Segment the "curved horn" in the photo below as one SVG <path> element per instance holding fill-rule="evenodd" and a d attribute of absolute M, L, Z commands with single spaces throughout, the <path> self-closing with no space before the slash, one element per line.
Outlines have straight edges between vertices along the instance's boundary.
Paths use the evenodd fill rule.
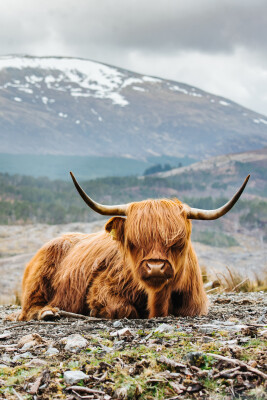
<path fill-rule="evenodd" d="M 96 202 L 89 197 L 80 186 L 76 180 L 72 172 L 70 172 L 71 177 L 78 192 L 82 198 L 88 206 L 99 214 L 112 216 L 119 215 L 125 216 L 129 204 L 111 206 L 107 205 L 103 205 Z"/>
<path fill-rule="evenodd" d="M 187 218 L 189 219 L 206 220 L 213 220 L 218 218 L 224 215 L 229 211 L 231 210 L 231 209 L 238 200 L 246 186 L 247 183 L 250 177 L 250 175 L 248 175 L 243 184 L 236 194 L 225 204 L 221 207 L 217 209 L 213 210 L 203 210 L 195 208 L 190 208 L 188 212 L 187 213 Z"/>

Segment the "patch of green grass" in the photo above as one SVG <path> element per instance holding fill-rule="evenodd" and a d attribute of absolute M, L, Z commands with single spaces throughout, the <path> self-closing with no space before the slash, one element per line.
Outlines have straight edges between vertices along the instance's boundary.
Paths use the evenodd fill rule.
<path fill-rule="evenodd" d="M 231 236 L 220 232 L 212 231 L 206 231 L 194 232 L 193 230 L 192 237 L 193 241 L 196 241 L 210 246 L 221 247 L 229 247 L 238 246 L 239 244 L 234 237 Z"/>

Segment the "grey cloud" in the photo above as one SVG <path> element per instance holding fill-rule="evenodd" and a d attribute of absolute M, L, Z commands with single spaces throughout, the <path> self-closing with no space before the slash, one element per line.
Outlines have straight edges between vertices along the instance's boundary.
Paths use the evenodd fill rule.
<path fill-rule="evenodd" d="M 84 48 L 94 46 L 118 47 L 124 49 L 135 49 L 149 51 L 158 51 L 163 52 L 167 51 L 194 50 L 210 52 L 230 52 L 237 46 L 249 47 L 265 51 L 266 47 L 267 27 L 267 1 L 230 1 L 226 0 L 214 1 L 187 1 L 187 7 L 184 7 L 180 1 L 162 0 L 141 2 L 136 0 L 131 2 L 123 0 L 107 1 L 94 1 L 86 2 L 80 0 L 74 3 L 78 6 L 70 7 L 73 3 L 69 2 L 68 10 L 63 12 L 60 8 L 55 11 L 51 22 L 63 41 L 72 48 Z"/>
<path fill-rule="evenodd" d="M 238 0 L 234 2 L 229 0 L 189 0 L 185 1 L 171 0 L 142 0 L 115 0 L 111 1 L 105 0 L 72 0 L 40 1 L 24 0 L 18 10 L 15 6 L 20 0 L 11 0 L 14 5 L 12 12 L 6 15 L 0 4 L 0 23 L 1 29 L 0 36 L 1 42 L 0 50 L 3 54 L 3 42 L 12 48 L 23 47 L 27 49 L 36 48 L 36 42 L 46 45 L 53 41 L 70 54 L 90 56 L 91 53 L 96 54 L 101 47 L 102 51 L 119 48 L 121 52 L 133 50 L 156 52 L 184 51 L 195 50 L 209 52 L 231 52 L 238 46 L 266 52 L 267 22 L 267 2 L 263 0 Z"/>

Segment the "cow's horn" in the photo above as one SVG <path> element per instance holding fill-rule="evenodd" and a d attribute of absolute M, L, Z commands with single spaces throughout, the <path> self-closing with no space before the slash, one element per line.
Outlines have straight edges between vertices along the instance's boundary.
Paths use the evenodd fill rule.
<path fill-rule="evenodd" d="M 236 194 L 225 204 L 221 207 L 217 209 L 213 210 L 205 210 L 194 208 L 190 208 L 188 212 L 187 213 L 187 218 L 189 219 L 206 220 L 211 220 L 216 219 L 224 215 L 229 211 L 231 210 L 231 209 L 238 200 L 246 186 L 247 183 L 250 177 L 250 175 L 248 175 L 243 184 Z"/>
<path fill-rule="evenodd" d="M 98 213 L 104 215 L 114 216 L 117 215 L 121 215 L 125 216 L 127 210 L 128 204 L 120 205 L 108 206 L 110 205 L 103 205 L 96 202 L 89 197 L 80 186 L 76 180 L 72 172 L 70 172 L 71 177 L 78 192 L 87 205 L 92 209 Z"/>

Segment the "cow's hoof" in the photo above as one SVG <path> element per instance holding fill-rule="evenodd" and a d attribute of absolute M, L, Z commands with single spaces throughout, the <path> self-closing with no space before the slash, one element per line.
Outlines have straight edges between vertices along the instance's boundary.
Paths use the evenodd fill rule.
<path fill-rule="evenodd" d="M 39 320 L 46 321 L 51 321 L 60 319 L 60 315 L 56 312 L 54 312 L 51 310 L 47 310 L 43 312 L 42 312 L 39 317 Z"/>

